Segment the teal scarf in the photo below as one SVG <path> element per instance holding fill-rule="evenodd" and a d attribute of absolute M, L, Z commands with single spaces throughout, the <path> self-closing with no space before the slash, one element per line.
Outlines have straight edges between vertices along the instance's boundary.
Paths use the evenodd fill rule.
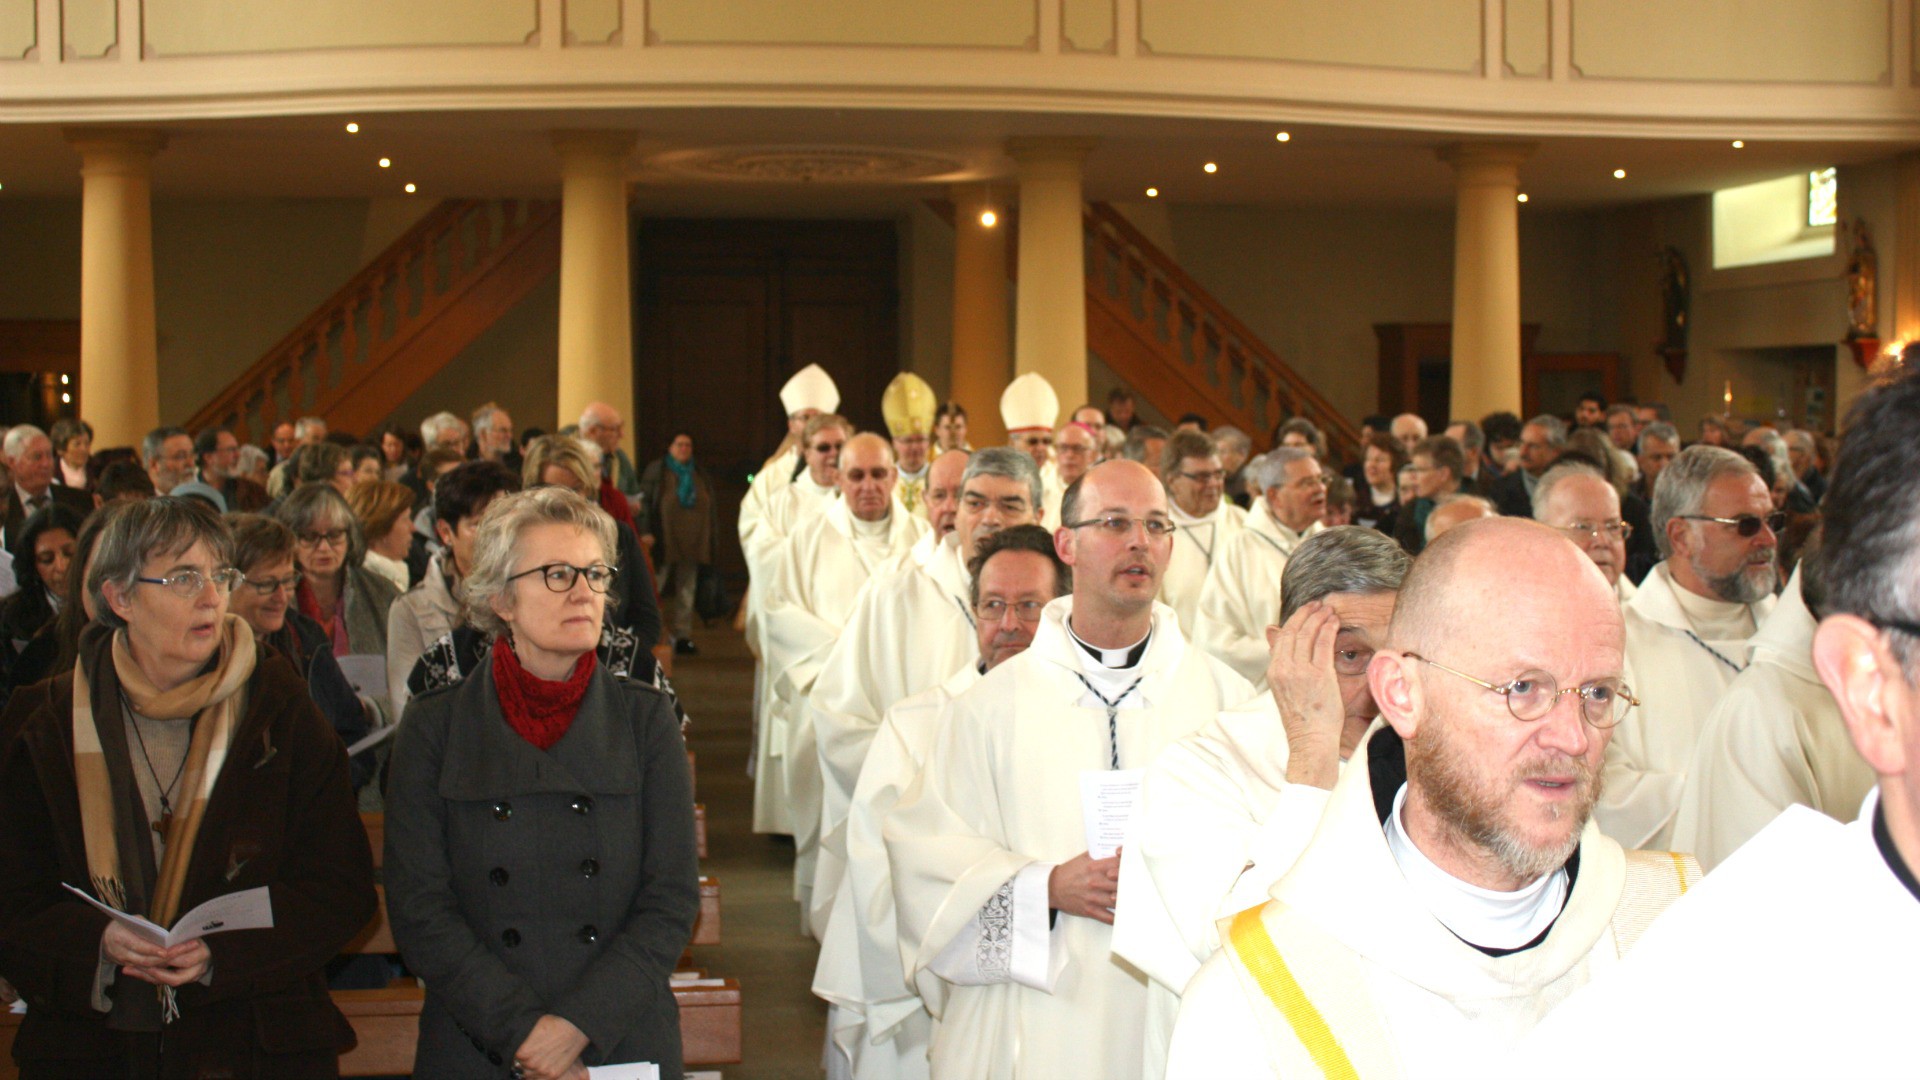
<path fill-rule="evenodd" d="M 694 466 L 691 458 L 684 464 L 669 455 L 664 461 L 677 478 L 676 496 L 683 509 L 692 509 L 696 502 L 696 493 L 694 481 Z"/>

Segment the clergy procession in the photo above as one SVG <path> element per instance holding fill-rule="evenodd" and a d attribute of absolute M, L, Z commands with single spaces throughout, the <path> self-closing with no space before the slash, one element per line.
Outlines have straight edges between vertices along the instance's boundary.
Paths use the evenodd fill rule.
<path fill-rule="evenodd" d="M 1920 538 L 1920 374 L 1897 368 L 1858 398 L 1836 453 L 1795 464 L 1771 426 L 1684 446 L 1658 405 L 1626 406 L 1622 433 L 1590 433 L 1609 413 L 1459 420 L 1438 436 L 1417 416 L 1367 418 L 1363 461 L 1338 462 L 1312 423 L 1288 420 L 1267 451 L 1195 414 L 1163 429 L 1136 415 L 1131 393 L 1068 411 L 1040 373 L 1011 380 L 999 401 L 1009 446 L 968 446 L 964 411 L 906 372 L 884 390 L 885 433 L 853 431 L 830 373 L 811 365 L 784 385 L 785 441 L 754 478 L 739 520 L 752 583 L 744 609 L 754 676 L 754 829 L 791 838 L 799 931 L 819 943 L 812 989 L 828 1010 L 820 1067 L 831 1078 L 1697 1076 L 1912 1075 L 1899 1035 L 1907 972 L 1920 964 Z M 1786 495 L 1824 493 L 1790 517 Z"/>

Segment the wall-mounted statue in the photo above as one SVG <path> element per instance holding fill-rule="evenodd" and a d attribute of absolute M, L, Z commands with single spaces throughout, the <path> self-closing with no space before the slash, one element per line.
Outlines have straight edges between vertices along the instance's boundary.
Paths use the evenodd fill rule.
<path fill-rule="evenodd" d="M 1844 231 L 1851 245 L 1847 268 L 1848 294 L 1848 340 L 1877 338 L 1877 257 L 1865 220 L 1857 218 Z"/>
<path fill-rule="evenodd" d="M 1686 368 L 1690 322 L 1690 274 L 1687 262 L 1679 250 L 1667 245 L 1658 255 L 1661 266 L 1661 291 L 1663 307 L 1663 339 L 1656 349 L 1664 358 L 1667 369 L 1676 382 L 1683 381 Z"/>

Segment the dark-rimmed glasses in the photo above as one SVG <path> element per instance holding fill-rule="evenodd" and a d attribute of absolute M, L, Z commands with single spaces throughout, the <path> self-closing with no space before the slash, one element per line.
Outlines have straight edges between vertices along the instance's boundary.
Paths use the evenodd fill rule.
<path fill-rule="evenodd" d="M 210 581 L 221 595 L 228 594 L 243 577 L 242 572 L 236 568 L 228 567 L 205 574 L 197 570 L 184 570 L 165 577 L 134 577 L 133 582 L 152 584 L 165 587 L 178 596 L 185 598 L 193 598 L 200 595 Z"/>
<path fill-rule="evenodd" d="M 1732 518 L 1703 515 L 1675 515 L 1684 520 L 1706 521 L 1733 527 L 1740 538 L 1751 538 L 1758 535 L 1763 525 L 1775 534 L 1781 533 L 1786 523 L 1786 513 L 1776 511 L 1763 517 L 1751 514 L 1743 514 Z"/>
<path fill-rule="evenodd" d="M 295 537 L 297 544 L 302 547 L 311 548 L 316 547 L 323 543 L 331 547 L 345 544 L 349 531 L 343 528 L 320 532 L 309 532 L 297 533 Z"/>
<path fill-rule="evenodd" d="M 975 608 L 975 612 L 982 621 L 995 625 L 1003 621 L 1010 608 L 1019 622 L 1030 625 L 1036 624 L 1041 620 L 1045 602 L 1032 600 L 1011 602 L 996 598 L 981 601 Z"/>
<path fill-rule="evenodd" d="M 1552 675 L 1536 670 L 1526 671 L 1504 683 L 1493 683 L 1409 652 L 1406 656 L 1485 688 L 1503 697 L 1511 714 L 1523 723 L 1537 721 L 1549 715 L 1562 694 L 1575 694 L 1580 701 L 1582 718 L 1596 729 L 1607 729 L 1617 725 L 1630 709 L 1639 703 L 1625 684 L 1619 679 L 1609 678 L 1562 690 Z"/>
<path fill-rule="evenodd" d="M 606 593 L 617 575 L 615 568 L 602 563 L 581 567 L 563 563 L 550 563 L 508 576 L 505 580 L 508 584 L 521 578 L 538 574 L 549 590 L 556 593 L 565 593 L 572 590 L 577 580 L 584 578 L 590 590 L 597 593 Z"/>
<path fill-rule="evenodd" d="M 297 570 L 285 576 L 260 580 L 242 577 L 242 581 L 257 594 L 263 597 L 271 596 L 283 588 L 290 591 L 296 589 L 302 579 L 303 575 Z"/>

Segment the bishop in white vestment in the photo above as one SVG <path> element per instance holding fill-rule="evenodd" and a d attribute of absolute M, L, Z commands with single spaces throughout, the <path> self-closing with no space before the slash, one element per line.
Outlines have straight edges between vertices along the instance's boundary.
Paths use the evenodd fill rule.
<path fill-rule="evenodd" d="M 1059 404 L 1057 393 L 1044 377 L 1033 371 L 1013 380 L 1002 393 L 1000 407 L 1003 423 L 1008 433 L 1009 445 L 1030 455 L 1039 469 L 1042 479 L 1043 524 L 1051 528 L 1058 527 L 1060 501 L 1066 485 L 1061 481 L 1057 465 L 1052 458 L 1053 431 L 1058 422 Z"/>
<path fill-rule="evenodd" d="M 1303 540 L 1321 531 L 1326 501 L 1325 481 L 1318 460 L 1306 449 L 1283 447 L 1264 455 L 1248 468 L 1248 482 L 1261 492 L 1245 525 L 1216 557 L 1200 593 L 1194 621 L 1193 637 L 1200 646 L 1256 686 L 1264 683 L 1268 657 L 1266 628 L 1277 624 L 1281 603 L 1281 583 L 1288 557 Z"/>
<path fill-rule="evenodd" d="M 1178 432 L 1171 436 L 1162 453 L 1161 475 L 1171 498 L 1170 513 L 1177 528 L 1160 600 L 1175 610 L 1183 632 L 1191 639 L 1200 595 L 1214 561 L 1245 527 L 1247 513 L 1224 498 L 1226 474 L 1211 438 L 1197 432 Z"/>

